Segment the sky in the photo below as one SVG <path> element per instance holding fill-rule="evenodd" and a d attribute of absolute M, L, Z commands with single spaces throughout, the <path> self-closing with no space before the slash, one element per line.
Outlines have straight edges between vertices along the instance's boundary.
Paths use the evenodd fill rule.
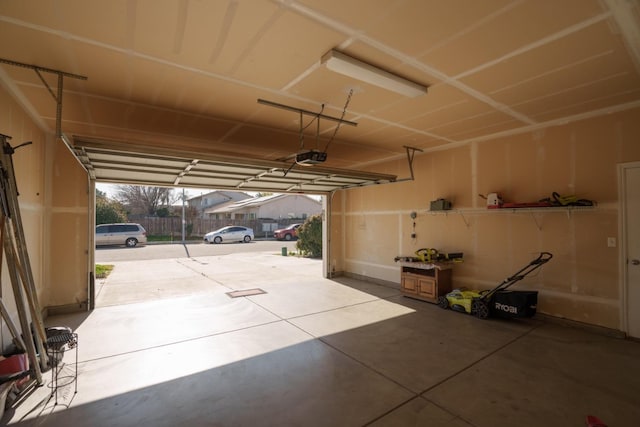
<path fill-rule="evenodd" d="M 96 183 L 96 189 L 106 193 L 108 197 L 114 197 L 117 192 L 118 184 Z M 216 191 L 216 189 L 190 188 L 185 188 L 186 199 L 198 196 L 209 192 Z M 248 191 L 245 193 L 255 196 L 257 192 Z M 182 191 L 182 188 L 175 188 L 174 192 L 178 193 Z M 309 196 L 320 201 L 321 196 Z"/>
<path fill-rule="evenodd" d="M 106 193 L 108 197 L 114 197 L 117 192 L 118 184 L 96 183 L 96 189 L 102 191 Z M 187 199 L 201 195 L 216 190 L 214 189 L 192 188 L 184 188 Z M 173 193 L 180 193 L 182 190 L 182 188 L 175 188 Z M 247 192 L 247 194 L 254 195 L 258 193 L 252 192 Z"/>

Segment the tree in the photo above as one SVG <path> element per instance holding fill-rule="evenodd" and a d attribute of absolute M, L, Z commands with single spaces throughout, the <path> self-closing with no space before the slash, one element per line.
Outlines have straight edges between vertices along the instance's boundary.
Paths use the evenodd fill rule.
<path fill-rule="evenodd" d="M 161 207 L 156 210 L 156 214 L 157 216 L 162 218 L 169 217 L 171 214 L 170 210 L 166 207 Z"/>
<path fill-rule="evenodd" d="M 127 218 L 123 206 L 118 201 L 108 198 L 106 193 L 96 189 L 96 223 L 97 225 L 101 224 L 112 223 L 126 222 Z"/>
<path fill-rule="evenodd" d="M 173 193 L 173 189 L 169 188 L 131 185 L 120 185 L 118 188 L 117 197 L 120 202 L 125 205 L 132 214 L 155 215 L 159 206 L 169 206 L 178 199 Z"/>
<path fill-rule="evenodd" d="M 308 218 L 297 230 L 298 239 L 296 246 L 299 250 L 313 258 L 322 258 L 322 219 L 321 215 L 315 215 Z"/>

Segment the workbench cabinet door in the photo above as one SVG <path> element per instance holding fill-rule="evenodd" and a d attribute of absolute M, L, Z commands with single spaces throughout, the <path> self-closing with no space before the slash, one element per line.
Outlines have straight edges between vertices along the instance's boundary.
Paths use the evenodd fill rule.
<path fill-rule="evenodd" d="M 419 296 L 429 298 L 437 298 L 436 287 L 436 280 L 431 278 L 421 278 L 419 281 L 418 294 Z"/>
<path fill-rule="evenodd" d="M 402 274 L 401 281 L 402 291 L 412 294 L 418 294 L 418 276 L 413 275 L 404 273 L 406 274 Z"/>

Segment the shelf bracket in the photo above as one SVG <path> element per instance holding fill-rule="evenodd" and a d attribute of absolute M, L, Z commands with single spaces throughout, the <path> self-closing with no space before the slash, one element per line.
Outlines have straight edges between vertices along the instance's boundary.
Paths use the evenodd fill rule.
<path fill-rule="evenodd" d="M 62 136 L 62 109 L 63 87 L 63 78 L 65 77 L 83 80 L 87 80 L 87 77 L 62 71 L 25 63 L 9 60 L 4 58 L 0 58 L 0 63 L 34 70 L 37 75 L 56 103 L 56 137 L 61 138 Z M 55 93 L 41 73 L 42 72 L 53 74 L 57 76 L 57 89 Z"/>
<path fill-rule="evenodd" d="M 539 231 L 543 230 L 542 229 L 542 224 L 540 220 L 539 222 L 534 212 L 530 211 L 530 215 L 534 221 Z"/>
<path fill-rule="evenodd" d="M 570 221 L 572 217 L 572 211 L 571 209 L 567 209 L 566 212 L 568 221 L 569 220 Z"/>
<path fill-rule="evenodd" d="M 464 215 L 463 212 L 459 211 L 458 211 L 460 216 L 465 224 L 465 225 L 468 229 L 470 227 L 470 223 L 469 222 Z"/>
<path fill-rule="evenodd" d="M 394 182 L 414 181 L 413 158 L 414 160 L 415 153 L 416 151 L 423 152 L 423 150 L 419 148 L 414 147 L 404 146 L 405 150 L 406 150 L 407 158 L 408 163 L 410 172 L 410 177 L 395 180 Z"/>

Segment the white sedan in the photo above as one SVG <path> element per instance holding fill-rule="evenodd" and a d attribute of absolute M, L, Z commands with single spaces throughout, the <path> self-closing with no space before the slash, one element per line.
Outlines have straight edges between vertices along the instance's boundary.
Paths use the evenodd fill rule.
<path fill-rule="evenodd" d="M 253 229 L 241 226 L 227 226 L 208 233 L 204 237 L 204 242 L 210 244 L 214 243 L 218 244 L 224 242 L 241 242 L 248 243 L 254 239 L 254 234 Z"/>

